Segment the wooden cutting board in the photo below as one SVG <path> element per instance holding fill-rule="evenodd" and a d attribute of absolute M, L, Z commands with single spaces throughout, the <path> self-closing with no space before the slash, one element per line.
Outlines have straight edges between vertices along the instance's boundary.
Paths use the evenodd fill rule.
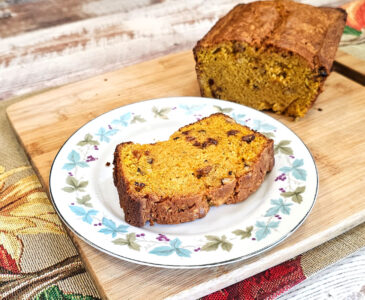
<path fill-rule="evenodd" d="M 365 175 L 365 88 L 333 71 L 325 85 L 325 90 L 307 116 L 295 122 L 284 116 L 271 115 L 291 128 L 308 146 L 316 161 L 320 179 L 318 200 L 312 212 L 305 223 L 289 238 L 279 246 L 255 258 L 229 265 L 205 269 L 185 270 L 174 270 L 143 266 L 123 261 L 105 254 L 89 246 L 75 236 L 71 235 L 82 256 L 102 295 L 109 299 L 158 299 L 172 296 L 176 298 L 196 298 L 232 284 L 291 258 L 332 238 L 365 221 L 364 181 Z M 7 113 L 18 137 L 30 159 L 44 186 L 47 190 L 51 164 L 58 150 L 73 132 L 88 121 L 99 115 L 116 107 L 146 99 L 171 96 L 199 96 L 191 51 L 172 55 L 57 88 L 32 96 L 9 107 Z M 338 57 L 343 62 L 359 66 L 362 62 L 344 53 L 339 53 Z"/>

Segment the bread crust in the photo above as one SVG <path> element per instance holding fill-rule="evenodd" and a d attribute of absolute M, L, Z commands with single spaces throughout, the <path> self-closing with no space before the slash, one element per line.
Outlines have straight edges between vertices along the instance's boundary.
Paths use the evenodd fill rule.
<path fill-rule="evenodd" d="M 329 74 L 346 21 L 347 15 L 345 10 L 337 8 L 323 7 L 316 7 L 291 1 L 282 0 L 280 1 L 261 1 L 237 5 L 226 15 L 219 20 L 213 27 L 196 45 L 193 50 L 195 59 L 197 58 L 196 53 L 201 48 L 209 48 L 225 42 L 243 42 L 255 47 L 273 47 L 279 50 L 290 51 L 303 57 L 312 69 L 324 68 Z"/>
<path fill-rule="evenodd" d="M 191 221 L 203 217 L 208 213 L 210 206 L 218 206 L 224 204 L 231 204 L 244 201 L 251 194 L 256 191 L 264 180 L 266 173 L 271 171 L 274 165 L 274 143 L 272 139 L 267 139 L 267 143 L 257 158 L 250 167 L 249 171 L 242 176 L 222 183 L 220 187 L 211 188 L 194 195 L 186 195 L 179 197 L 170 197 L 162 198 L 156 195 L 150 194 L 142 196 L 134 191 L 131 187 L 123 173 L 122 163 L 120 159 L 123 146 L 132 142 L 118 144 L 116 148 L 113 161 L 114 167 L 113 173 L 114 183 L 117 189 L 121 206 L 125 215 L 125 221 L 134 226 L 140 227 L 144 226 L 146 222 L 164 224 L 177 224 Z"/>

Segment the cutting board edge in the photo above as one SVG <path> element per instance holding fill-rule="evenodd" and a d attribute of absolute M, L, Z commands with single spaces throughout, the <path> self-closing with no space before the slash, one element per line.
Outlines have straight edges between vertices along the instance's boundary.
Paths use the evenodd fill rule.
<path fill-rule="evenodd" d="M 255 266 L 252 268 L 248 268 L 250 265 L 245 265 L 225 274 L 195 286 L 172 296 L 167 297 L 166 300 L 197 299 L 236 283 L 255 275 L 267 269 L 282 263 L 306 252 L 344 233 L 361 224 L 365 221 L 365 210 L 345 219 L 334 227 L 331 227 L 313 236 L 309 239 L 303 240 L 300 243 L 296 244 L 296 248 L 290 248 L 290 255 L 282 255 L 287 253 L 288 248 L 273 253 L 274 259 L 277 257 L 277 263 L 273 265 L 272 263 L 257 265 L 259 263 L 255 261 L 251 263 Z M 272 255 L 264 253 L 264 254 L 267 261 Z M 270 259 L 271 262 L 274 260 Z"/>
<path fill-rule="evenodd" d="M 88 259 L 86 259 L 86 255 L 84 250 L 80 244 L 80 240 L 82 243 L 82 239 L 72 232 L 72 230 L 67 227 L 62 220 L 62 223 L 67 233 L 75 247 L 79 253 L 82 261 L 88 273 L 91 274 L 92 281 L 93 281 L 102 299 L 108 299 L 107 294 L 101 283 L 94 279 L 98 277 L 95 271 L 90 267 L 91 261 L 90 263 Z M 86 243 L 87 245 L 91 247 L 90 245 Z"/>

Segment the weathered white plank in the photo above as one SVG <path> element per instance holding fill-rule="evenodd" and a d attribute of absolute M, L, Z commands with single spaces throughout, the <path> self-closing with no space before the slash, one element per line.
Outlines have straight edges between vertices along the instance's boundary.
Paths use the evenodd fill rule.
<path fill-rule="evenodd" d="M 322 270 L 316 274 L 297 285 L 277 298 L 279 300 L 293 300 L 310 299 L 314 300 L 329 299 L 339 299 L 358 300 L 365 299 L 365 248 L 362 248 L 361 250 L 327 268 Z"/>
<path fill-rule="evenodd" d="M 212 26 L 216 21 L 238 3 L 249 1 L 229 0 L 224 0 L 209 2 L 202 0 L 191 1 L 169 0 L 160 2 L 143 0 L 127 1 L 101 0 L 103 1 L 82 1 L 83 4 L 78 6 L 78 14 L 86 19 L 56 26 L 49 20 L 49 27 L 5 38 L 0 41 L 0 100 L 5 98 L 59 85 L 89 77 L 159 56 L 192 48 L 195 44 Z M 340 1 L 321 0 L 323 1 L 304 1 L 305 2 L 320 5 L 338 4 Z M 6 26 L 5 20 L 1 20 L 0 27 Z"/>
<path fill-rule="evenodd" d="M 0 97 L 5 98 L 81 79 L 169 53 L 191 48 L 209 29 L 216 20 L 239 1 L 225 0 L 214 6 L 206 5 L 203 0 L 191 2 L 189 6 L 185 1 L 172 0 L 151 6 L 147 10 L 143 7 L 137 7 L 130 11 L 94 18 L 50 28 L 39 30 L 8 38 L 2 40 L 0 47 Z"/>

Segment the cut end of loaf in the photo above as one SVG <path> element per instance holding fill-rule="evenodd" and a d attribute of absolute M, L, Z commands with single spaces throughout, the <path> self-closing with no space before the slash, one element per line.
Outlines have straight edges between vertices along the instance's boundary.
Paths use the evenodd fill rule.
<path fill-rule="evenodd" d="M 292 52 L 273 48 L 254 47 L 242 42 L 229 42 L 210 48 L 201 48 L 196 50 L 196 56 L 198 63 L 196 67 L 202 96 L 234 101 L 260 110 L 270 110 L 296 117 L 302 117 L 312 105 L 320 91 L 323 80 L 329 75 L 324 68 L 313 70 L 302 57 Z"/>
<path fill-rule="evenodd" d="M 117 146 L 114 159 L 114 182 L 118 190 L 121 206 L 124 211 L 126 221 L 135 226 L 142 226 L 147 222 L 165 224 L 176 224 L 190 221 L 206 216 L 210 206 L 215 206 L 243 201 L 258 188 L 264 179 L 266 173 L 272 169 L 274 163 L 273 148 L 273 141 L 263 135 L 237 123 L 229 117 L 223 114 L 215 114 L 182 128 L 170 136 L 168 141 L 142 145 L 130 143 L 124 143 Z"/>

